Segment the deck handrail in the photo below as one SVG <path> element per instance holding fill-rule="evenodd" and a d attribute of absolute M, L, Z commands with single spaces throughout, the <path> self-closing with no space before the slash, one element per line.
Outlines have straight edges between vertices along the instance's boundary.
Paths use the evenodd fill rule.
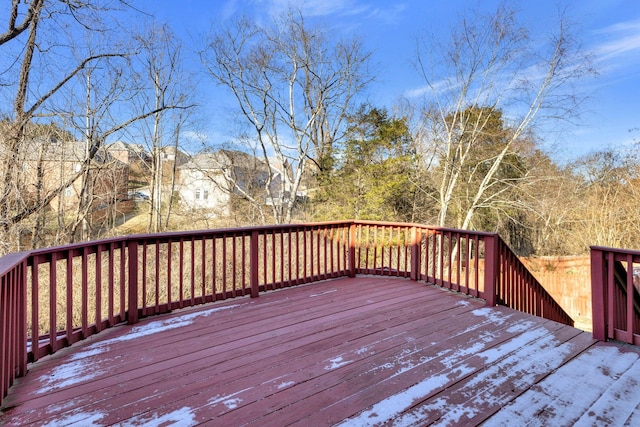
<path fill-rule="evenodd" d="M 634 265 L 640 268 L 640 251 L 596 246 L 590 248 L 591 258 L 592 311 L 593 333 L 594 338 L 605 341 L 609 339 L 617 340 L 640 346 L 640 281 L 634 276 Z"/>
<path fill-rule="evenodd" d="M 487 300 L 488 305 L 506 305 L 522 311 L 572 325 L 571 319 L 532 276 L 497 234 L 428 226 L 417 224 L 349 220 L 304 224 L 292 224 L 134 235 L 73 244 L 7 255 L 0 259 L 0 380 L 2 387 L 0 402 L 16 378 L 26 373 L 27 364 L 107 328 L 125 322 L 133 324 L 143 317 L 222 299 L 245 296 L 258 297 L 261 292 L 333 278 L 366 274 L 402 277 L 423 281 Z"/>

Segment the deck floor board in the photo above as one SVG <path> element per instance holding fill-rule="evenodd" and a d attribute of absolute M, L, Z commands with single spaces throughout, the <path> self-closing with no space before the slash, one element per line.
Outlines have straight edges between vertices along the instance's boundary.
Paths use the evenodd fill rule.
<path fill-rule="evenodd" d="M 4 403 L 0 425 L 172 425 L 202 425 L 298 426 L 345 425 L 511 425 L 520 420 L 539 425 L 578 420 L 588 425 L 603 419 L 620 424 L 638 419 L 640 352 L 637 347 L 595 342 L 588 333 L 503 307 L 486 307 L 483 301 L 406 279 L 361 276 L 356 278 L 330 280 L 266 293 L 255 299 L 245 298 L 231 299 L 141 320 L 136 326 L 119 325 L 30 365 L 28 376 L 18 379 Z M 582 387 L 590 388 L 578 399 L 568 399 Z M 617 410 L 617 398 L 626 404 L 624 410 Z"/>

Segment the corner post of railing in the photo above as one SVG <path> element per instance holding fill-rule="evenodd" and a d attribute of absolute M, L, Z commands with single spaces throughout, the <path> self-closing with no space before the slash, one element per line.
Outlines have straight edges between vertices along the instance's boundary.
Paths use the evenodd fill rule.
<path fill-rule="evenodd" d="M 250 276 L 251 298 L 255 298 L 259 296 L 259 234 L 258 230 L 254 230 L 251 232 L 250 243 Z"/>
<path fill-rule="evenodd" d="M 138 246 L 138 242 L 135 238 L 127 241 L 128 263 L 128 312 L 127 319 L 129 326 L 138 322 Z"/>
<path fill-rule="evenodd" d="M 484 284 L 484 295 L 487 306 L 497 306 L 497 293 L 499 269 L 500 268 L 499 263 L 500 255 L 499 238 L 497 234 L 485 236 L 484 240 L 485 248 L 485 261 Z"/>
<path fill-rule="evenodd" d="M 21 324 L 19 340 L 20 347 L 18 373 L 19 378 L 27 374 L 27 370 L 28 355 L 27 348 L 27 306 L 28 296 L 27 288 L 28 284 L 27 273 L 28 265 L 26 257 L 22 263 L 20 279 L 20 288 L 21 312 L 20 318 Z"/>
<path fill-rule="evenodd" d="M 419 280 L 420 276 L 420 261 L 421 257 L 420 248 L 421 233 L 419 232 L 417 227 L 411 227 L 411 256 L 410 275 L 410 279 L 414 281 Z"/>
<path fill-rule="evenodd" d="M 592 330 L 593 338 L 603 341 L 607 341 L 607 329 L 606 325 L 607 317 L 607 291 L 606 284 L 607 272 L 604 260 L 604 252 L 598 248 L 591 247 L 590 252 L 591 277 L 592 299 Z"/>
<path fill-rule="evenodd" d="M 349 277 L 355 277 L 356 275 L 356 226 L 355 222 L 351 222 L 349 230 L 349 240 L 348 259 Z"/>

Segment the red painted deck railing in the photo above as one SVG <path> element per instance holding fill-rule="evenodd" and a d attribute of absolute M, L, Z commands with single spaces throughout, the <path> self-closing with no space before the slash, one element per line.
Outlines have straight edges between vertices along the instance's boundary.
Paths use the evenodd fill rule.
<path fill-rule="evenodd" d="M 406 277 L 431 283 L 486 300 L 488 305 L 501 304 L 536 315 L 573 325 L 572 320 L 551 298 L 496 234 L 430 227 L 414 224 L 386 223 L 359 221 L 340 221 L 326 223 L 300 224 L 127 236 L 8 255 L 0 260 L 0 321 L 2 398 L 6 394 L 14 379 L 25 374 L 28 361 L 33 361 L 107 328 L 123 322 L 136 323 L 139 318 L 199 304 L 241 296 L 257 297 L 261 292 L 332 278 L 365 274 Z"/>
<path fill-rule="evenodd" d="M 593 327 L 593 337 L 602 340 L 613 339 L 640 346 L 640 251 L 625 250 L 593 246 L 591 250 L 592 311 Z"/>

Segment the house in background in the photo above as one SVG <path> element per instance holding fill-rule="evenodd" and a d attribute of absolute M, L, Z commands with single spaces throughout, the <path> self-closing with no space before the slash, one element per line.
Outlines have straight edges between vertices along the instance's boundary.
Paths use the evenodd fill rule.
<path fill-rule="evenodd" d="M 271 189 L 275 192 L 279 192 L 281 175 L 262 160 L 244 152 L 233 150 L 220 150 L 212 153 L 207 152 L 194 155 L 190 161 L 178 167 L 179 175 L 178 179 L 180 199 L 185 207 L 192 210 L 206 211 L 213 216 L 229 216 L 232 212 L 232 197 L 250 197 L 261 203 L 266 203 L 268 196 L 265 186 L 271 177 Z"/>
<path fill-rule="evenodd" d="M 83 185 L 82 172 L 87 154 L 86 143 L 81 141 L 64 141 L 51 137 L 39 137 L 33 139 L 24 145 L 24 151 L 21 155 L 21 179 L 26 197 L 37 198 L 50 193 L 66 183 L 71 182 L 59 195 L 51 201 L 50 206 L 55 211 L 70 209 L 77 207 L 83 192 Z M 103 207 L 127 199 L 129 175 L 129 168 L 127 164 L 113 157 L 104 149 L 99 149 L 90 163 L 88 175 L 88 189 L 91 196 L 90 204 L 95 208 Z"/>
<path fill-rule="evenodd" d="M 141 161 L 147 163 L 151 160 L 151 156 L 144 148 L 143 144 L 132 144 L 121 141 L 117 141 L 106 146 L 106 150 L 109 155 L 125 164 L 132 164 Z"/>

